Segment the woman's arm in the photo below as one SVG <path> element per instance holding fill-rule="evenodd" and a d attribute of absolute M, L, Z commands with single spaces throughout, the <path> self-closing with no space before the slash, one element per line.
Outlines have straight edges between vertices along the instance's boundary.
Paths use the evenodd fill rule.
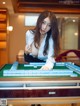
<path fill-rule="evenodd" d="M 53 58 L 54 55 L 53 42 L 52 38 L 50 38 L 49 43 L 48 56 L 48 58 L 46 60 L 46 64 L 40 68 L 43 70 L 51 70 L 53 68 L 55 61 L 54 56 Z"/>
<path fill-rule="evenodd" d="M 25 53 L 28 54 L 32 52 L 32 45 L 34 38 L 34 37 L 33 33 L 29 30 L 26 32 L 26 44 L 25 49 Z"/>
<path fill-rule="evenodd" d="M 26 45 L 25 50 L 24 49 L 25 54 L 28 54 L 32 52 L 32 48 L 31 45 Z"/>

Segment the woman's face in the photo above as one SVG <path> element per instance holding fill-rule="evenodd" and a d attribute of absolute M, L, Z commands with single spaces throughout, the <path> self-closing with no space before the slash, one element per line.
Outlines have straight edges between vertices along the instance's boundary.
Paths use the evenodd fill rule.
<path fill-rule="evenodd" d="M 48 17 L 44 19 L 41 26 L 40 33 L 42 35 L 46 34 L 51 28 L 51 23 L 49 17 Z"/>

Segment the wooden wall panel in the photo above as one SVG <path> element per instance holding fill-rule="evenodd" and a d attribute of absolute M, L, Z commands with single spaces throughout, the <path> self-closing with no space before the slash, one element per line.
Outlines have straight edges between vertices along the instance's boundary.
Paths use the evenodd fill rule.
<path fill-rule="evenodd" d="M 8 40 L 6 39 L 7 37 L 6 33 L 2 32 L 1 34 L 0 32 L 0 41 L 3 41 Z"/>
<path fill-rule="evenodd" d="M 7 42 L 3 41 L 1 42 L 0 40 L 0 49 L 6 49 L 7 45 Z"/>
<path fill-rule="evenodd" d="M 0 67 L 7 63 L 8 63 L 8 55 L 7 57 L 8 53 L 6 50 L 0 50 Z"/>
<path fill-rule="evenodd" d="M 1 9 L 0 10 L 0 66 L 4 65 L 4 64 L 8 63 L 8 41 L 9 43 L 8 38 L 7 30 L 8 18 L 8 10 L 3 8 Z"/>

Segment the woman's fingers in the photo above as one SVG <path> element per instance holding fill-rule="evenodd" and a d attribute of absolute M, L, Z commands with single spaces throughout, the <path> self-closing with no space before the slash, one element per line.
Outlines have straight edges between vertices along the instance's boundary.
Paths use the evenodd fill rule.
<path fill-rule="evenodd" d="M 40 70 L 50 70 L 49 67 L 48 67 L 44 65 L 45 66 L 42 66 Z"/>

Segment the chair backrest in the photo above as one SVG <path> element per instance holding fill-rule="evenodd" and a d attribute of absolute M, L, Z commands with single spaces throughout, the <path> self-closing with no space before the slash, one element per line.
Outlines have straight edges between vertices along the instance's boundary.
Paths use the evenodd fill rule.
<path fill-rule="evenodd" d="M 68 54 L 67 52 L 67 58 L 68 62 L 70 60 L 79 60 L 78 56 L 73 52 L 69 52 Z"/>
<path fill-rule="evenodd" d="M 20 63 L 24 63 L 24 50 L 20 50 L 16 57 L 16 60 Z"/>

